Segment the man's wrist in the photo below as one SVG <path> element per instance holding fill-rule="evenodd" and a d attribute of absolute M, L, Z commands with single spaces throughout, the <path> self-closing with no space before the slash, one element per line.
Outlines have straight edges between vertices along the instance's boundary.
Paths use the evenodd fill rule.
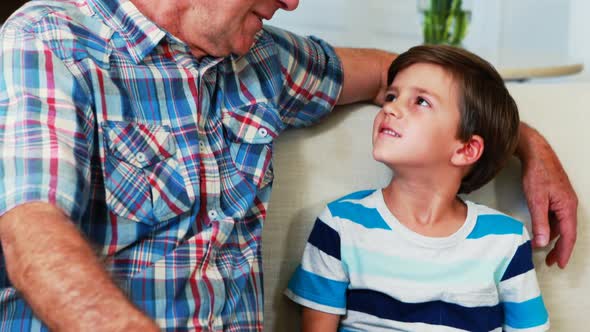
<path fill-rule="evenodd" d="M 519 139 L 517 147 L 515 151 L 515 154 L 523 163 L 530 158 L 533 150 L 532 147 L 534 143 L 535 138 L 541 137 L 539 133 L 533 128 L 529 126 L 525 123 L 521 121 L 519 128 Z"/>
<path fill-rule="evenodd" d="M 396 53 L 392 53 L 384 51 L 380 51 L 379 64 L 381 75 L 380 84 L 379 89 L 376 96 L 372 101 L 375 105 L 379 105 L 379 106 L 383 105 L 385 97 L 385 92 L 388 88 L 388 72 L 392 62 L 396 59 L 398 55 Z"/>

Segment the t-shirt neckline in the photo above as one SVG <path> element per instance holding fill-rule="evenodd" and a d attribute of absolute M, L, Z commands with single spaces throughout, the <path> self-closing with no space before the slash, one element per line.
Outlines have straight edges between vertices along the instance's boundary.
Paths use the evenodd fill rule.
<path fill-rule="evenodd" d="M 393 231 L 399 232 L 403 236 L 409 240 L 425 247 L 437 248 L 441 248 L 454 246 L 465 239 L 472 231 L 475 226 L 475 222 L 477 217 L 477 205 L 471 201 L 463 200 L 467 207 L 467 215 L 463 224 L 457 231 L 450 235 L 445 237 L 431 237 L 420 234 L 410 229 L 399 221 L 388 208 L 384 200 L 382 190 L 377 190 L 376 193 L 377 205 L 377 209 L 387 224 L 391 227 Z"/>

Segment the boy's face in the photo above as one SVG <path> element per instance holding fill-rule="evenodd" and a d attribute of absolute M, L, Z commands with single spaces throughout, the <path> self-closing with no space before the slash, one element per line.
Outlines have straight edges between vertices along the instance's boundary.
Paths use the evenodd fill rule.
<path fill-rule="evenodd" d="M 450 159 L 454 151 L 461 146 L 461 142 L 457 137 L 460 115 L 458 105 L 459 96 L 457 85 L 450 74 L 440 66 L 426 63 L 419 63 L 410 66 L 398 73 L 388 90 L 385 103 L 374 120 L 373 135 L 373 155 L 376 160 L 384 163 L 395 170 L 401 170 L 405 167 L 428 169 L 433 169 L 450 165 Z"/>

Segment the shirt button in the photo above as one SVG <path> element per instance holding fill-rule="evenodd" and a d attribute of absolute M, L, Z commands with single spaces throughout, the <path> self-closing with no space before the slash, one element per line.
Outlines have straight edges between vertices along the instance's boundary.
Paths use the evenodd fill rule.
<path fill-rule="evenodd" d="M 199 141 L 199 148 L 202 150 L 206 149 L 205 148 L 205 143 L 203 141 Z"/>
<path fill-rule="evenodd" d="M 268 134 L 268 132 L 266 128 L 259 128 L 258 131 L 259 135 L 263 137 L 266 137 Z"/>
<path fill-rule="evenodd" d="M 137 161 L 141 163 L 145 162 L 146 161 L 146 157 L 144 153 L 140 152 L 137 152 L 135 156 Z"/>
<path fill-rule="evenodd" d="M 208 214 L 209 218 L 213 220 L 213 219 L 217 218 L 218 214 L 217 211 L 213 210 L 209 210 L 211 211 L 208 211 Z"/>

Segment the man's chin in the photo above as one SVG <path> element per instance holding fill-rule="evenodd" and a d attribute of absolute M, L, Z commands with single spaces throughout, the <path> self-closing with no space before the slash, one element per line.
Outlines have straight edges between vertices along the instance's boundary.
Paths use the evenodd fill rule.
<path fill-rule="evenodd" d="M 231 53 L 237 56 L 242 56 L 248 53 L 254 44 L 256 39 L 255 36 L 254 38 L 250 38 L 247 40 L 243 40 L 239 43 L 234 46 Z"/>
<path fill-rule="evenodd" d="M 220 44 L 212 45 L 206 49 L 202 49 L 198 52 L 200 56 L 196 56 L 199 58 L 206 56 L 217 58 L 222 58 L 227 57 L 231 55 L 240 57 L 247 54 L 250 50 L 254 44 L 257 39 L 257 35 L 246 38 L 242 38 L 238 40 L 225 45 Z M 193 54 L 198 55 L 194 51 Z"/>

